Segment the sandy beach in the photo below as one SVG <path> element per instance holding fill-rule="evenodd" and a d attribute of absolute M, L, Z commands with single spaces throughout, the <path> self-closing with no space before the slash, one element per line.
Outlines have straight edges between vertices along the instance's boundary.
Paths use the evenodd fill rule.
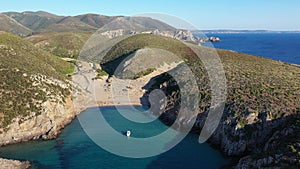
<path fill-rule="evenodd" d="M 80 61 L 80 67 L 76 67 L 77 71 L 72 75 L 72 81 L 76 88 L 73 92 L 73 104 L 70 98 L 68 105 L 72 107 L 72 113 L 73 111 L 72 117 L 81 112 L 89 108 L 95 107 L 106 106 L 138 105 L 142 105 L 142 103 L 148 103 L 143 99 L 141 99 L 147 90 L 146 85 L 153 82 L 153 78 L 165 72 L 170 70 L 178 65 L 179 63 L 166 64 L 158 68 L 150 74 L 142 77 L 135 80 L 121 79 L 114 77 L 102 76 L 101 79 L 94 79 L 97 75 L 93 68 L 91 67 L 89 63 Z M 0 166 L 6 168 L 10 169 L 21 168 L 26 168 L 30 167 L 30 163 L 27 161 L 9 160 L 0 158 Z M 63 123 L 68 125 L 72 118 Z"/>
<path fill-rule="evenodd" d="M 124 79 L 120 79 L 114 76 L 109 78 L 108 76 L 102 76 L 101 79 L 93 79 L 96 77 L 97 73 L 93 71 L 93 68 L 86 62 L 80 62 L 81 67 L 77 67 L 77 72 L 73 76 L 73 82 L 78 85 L 85 91 L 83 92 L 85 96 L 74 100 L 75 107 L 83 109 L 85 108 L 101 106 L 109 106 L 132 105 L 142 105 L 142 101 L 141 99 L 147 90 L 146 85 L 153 82 L 153 78 L 159 75 L 176 67 L 179 63 L 174 62 L 170 64 L 165 64 L 154 71 L 148 75 L 142 77 L 135 80 Z"/>

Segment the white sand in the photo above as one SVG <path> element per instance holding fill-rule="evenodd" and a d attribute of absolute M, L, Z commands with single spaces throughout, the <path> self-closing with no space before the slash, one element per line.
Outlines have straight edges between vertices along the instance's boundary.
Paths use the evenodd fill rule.
<path fill-rule="evenodd" d="M 90 107 L 105 106 L 120 105 L 141 105 L 141 98 L 144 94 L 146 90 L 143 90 L 143 87 L 154 77 L 172 69 L 177 66 L 181 62 L 177 63 L 165 64 L 150 74 L 135 80 L 126 80 L 113 77 L 110 79 L 111 83 L 107 82 L 108 76 L 103 76 L 102 79 L 92 80 L 97 75 L 92 70 L 88 63 L 82 62 L 82 67 L 80 70 L 81 73 L 73 75 L 73 81 L 81 86 L 81 88 L 85 89 L 85 102 L 81 101 L 77 102 L 82 108 L 85 103 L 85 108 Z"/>

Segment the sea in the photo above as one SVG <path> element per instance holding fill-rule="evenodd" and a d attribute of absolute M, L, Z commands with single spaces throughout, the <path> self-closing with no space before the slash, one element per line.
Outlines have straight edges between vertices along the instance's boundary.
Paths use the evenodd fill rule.
<path fill-rule="evenodd" d="M 138 106 L 133 107 L 138 111 L 132 111 L 133 109 L 126 106 L 121 107 L 110 107 L 92 108 L 85 111 L 80 114 L 80 119 L 77 118 L 63 130 L 59 137 L 53 140 L 45 141 L 33 141 L 7 146 L 0 148 L 0 157 L 12 159 L 25 160 L 29 160 L 32 164 L 32 169 L 198 169 L 202 168 L 209 169 L 218 169 L 229 165 L 231 159 L 226 159 L 218 150 L 213 148 L 207 143 L 200 144 L 198 140 L 199 135 L 192 133 L 188 134 L 182 141 L 169 151 L 152 157 L 142 158 L 129 158 L 116 155 L 99 146 L 85 132 L 79 120 L 83 119 L 91 121 L 95 121 L 95 113 L 101 113 L 108 123 L 120 134 L 130 128 L 132 135 L 128 138 L 124 135 L 121 141 L 130 144 L 134 138 L 144 138 L 156 136 L 169 128 L 158 119 L 146 124 L 134 122 L 128 120 L 117 112 L 121 112 L 129 114 L 144 112 L 145 108 Z M 120 140 L 109 139 L 109 132 L 106 136 L 103 131 L 99 127 L 99 134 L 96 139 L 104 141 L 108 140 L 117 146 L 121 146 Z M 150 144 L 143 145 L 137 148 L 142 152 L 151 147 L 155 148 L 161 146 L 161 142 L 153 142 Z M 145 114 L 144 120 L 153 120 L 153 118 Z M 172 137 L 171 140 L 168 144 L 172 144 Z M 139 117 L 141 114 L 137 114 Z"/>
<path fill-rule="evenodd" d="M 188 134 L 182 141 L 173 148 L 166 152 L 153 157 L 141 158 L 131 158 L 119 156 L 111 153 L 96 144 L 84 131 L 78 118 L 77 118 L 69 125 L 68 125 L 56 139 L 47 141 L 34 141 L 1 147 L 0 150 L 0 157 L 12 159 L 25 160 L 29 160 L 32 164 L 32 169 L 80 169 L 84 168 L 93 169 L 171 169 L 198 169 L 202 168 L 209 169 L 216 169 L 225 167 L 230 165 L 230 159 L 223 156 L 220 152 L 207 143 L 199 144 L 198 139 L 199 135 L 192 133 Z M 215 48 L 230 50 L 246 53 L 294 64 L 300 64 L 300 34 L 288 33 L 277 34 L 269 33 L 252 34 L 206 34 L 207 37 L 213 36 L 220 37 L 221 42 L 213 44 Z M 113 107 L 90 108 L 79 115 L 86 119 L 95 120 L 90 114 L 100 110 L 100 112 L 114 128 L 117 132 L 121 133 L 130 128 L 132 132 L 132 138 L 137 137 L 147 137 L 154 136 L 166 130 L 168 127 L 157 119 L 147 125 L 129 121 L 128 119 L 122 118 L 118 112 L 119 108 Z M 135 112 L 129 111 L 128 107 L 125 106 L 120 108 L 128 113 L 139 113 L 139 111 Z M 144 107 L 134 107 L 138 110 L 144 110 Z M 98 134 L 100 139 L 105 139 L 105 136 Z M 119 140 L 111 140 L 112 143 L 117 144 Z M 154 143 L 150 146 L 155 146 L 160 143 Z M 126 142 L 131 142 L 129 138 Z M 144 151 L 142 147 L 139 151 Z"/>
<path fill-rule="evenodd" d="M 222 42 L 218 42 L 211 44 L 216 48 L 237 51 L 235 52 L 240 52 L 263 57 L 270 58 L 276 60 L 293 64 L 297 64 L 300 65 L 300 33 L 243 33 L 229 34 L 223 33 L 225 34 L 206 34 L 207 38 L 212 36 L 216 37 L 220 37 L 221 41 Z M 211 46 L 208 44 L 204 44 L 204 46 Z"/>

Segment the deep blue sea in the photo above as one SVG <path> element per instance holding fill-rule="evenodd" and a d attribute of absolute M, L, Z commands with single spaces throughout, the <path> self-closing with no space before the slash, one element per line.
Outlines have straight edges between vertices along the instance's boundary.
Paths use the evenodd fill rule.
<path fill-rule="evenodd" d="M 221 42 L 212 44 L 217 48 L 231 50 L 245 53 L 269 58 L 285 62 L 296 64 L 300 64 L 300 33 L 260 33 L 258 34 L 253 33 L 249 34 L 206 34 L 207 37 L 213 36 L 220 37 Z"/>
<path fill-rule="evenodd" d="M 33 164 L 32 168 L 45 169 L 202 169 L 217 169 L 229 164 L 229 160 L 224 158 L 219 152 L 206 143 L 202 144 L 198 143 L 198 134 L 188 134 L 186 138 L 172 149 L 164 153 L 157 156 L 141 159 L 121 157 L 110 153 L 98 146 L 89 138 L 82 128 L 78 119 L 75 119 L 71 124 L 66 127 L 57 139 L 48 141 L 35 141 L 7 146 L 0 148 L 0 157 L 24 160 L 30 160 Z M 128 120 L 118 113 L 116 107 L 103 107 L 99 109 L 105 118 L 116 131 L 120 133 L 129 128 L 132 132 L 132 136 L 128 139 L 125 135 L 121 138 L 124 143 L 130 143 L 133 137 L 146 137 L 158 134 L 169 128 L 158 120 L 146 124 L 136 123 Z M 100 113 L 98 108 L 93 108 L 81 113 L 79 118 L 84 118 L 93 121 L 95 118 L 95 113 Z M 139 113 L 139 111 L 133 112 L 127 107 L 117 107 L 123 111 L 130 113 Z M 140 151 L 146 151 L 143 147 L 156 146 L 160 144 L 157 142 L 150 145 L 145 145 L 140 147 Z M 101 140 L 109 140 L 106 135 L 99 134 L 97 137 Z M 117 143 L 121 140 L 111 140 L 112 144 Z M 134 107 L 138 110 L 143 110 L 143 107 Z M 150 118 L 148 115 L 143 118 Z"/>

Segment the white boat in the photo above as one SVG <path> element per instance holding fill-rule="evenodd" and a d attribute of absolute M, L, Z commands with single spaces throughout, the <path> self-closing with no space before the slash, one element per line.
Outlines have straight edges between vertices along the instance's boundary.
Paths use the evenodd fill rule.
<path fill-rule="evenodd" d="M 126 136 L 129 137 L 130 137 L 131 133 L 132 132 L 128 130 L 126 133 Z"/>

